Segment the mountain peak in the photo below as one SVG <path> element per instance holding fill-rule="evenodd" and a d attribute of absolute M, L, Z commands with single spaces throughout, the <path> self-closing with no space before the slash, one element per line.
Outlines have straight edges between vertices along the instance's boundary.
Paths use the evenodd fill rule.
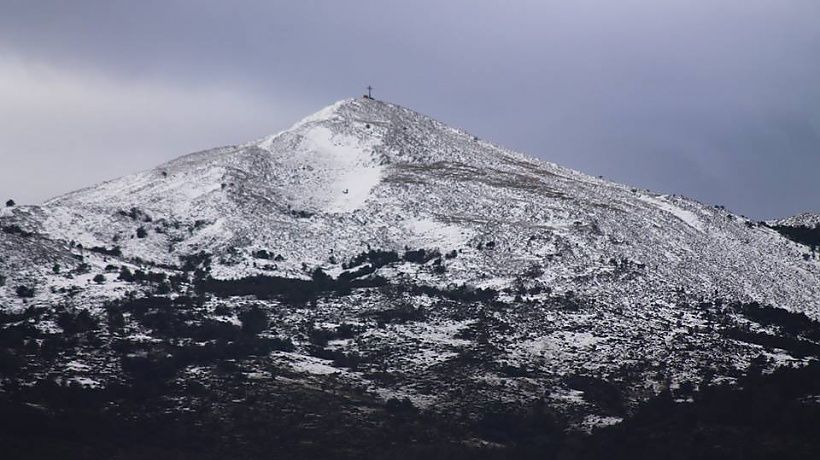
<path fill-rule="evenodd" d="M 43 208 L 45 229 L 57 237 L 77 240 L 77 226 L 85 226 L 83 246 L 121 245 L 125 253 L 172 265 L 182 255 L 204 251 L 231 259 L 232 263 L 214 266 L 214 274 L 231 277 L 259 273 L 250 254 L 261 248 L 282 254 L 286 260 L 276 264 L 275 274 L 303 276 L 303 264 L 333 269 L 332 260 L 344 260 L 371 248 L 397 250 L 406 247 L 463 252 L 440 281 L 501 288 L 537 265 L 556 292 L 583 292 L 616 304 L 639 285 L 646 297 L 665 302 L 677 302 L 675 286 L 687 286 L 692 278 L 700 280 L 691 295 L 713 296 L 716 290 L 728 298 L 755 299 L 820 316 L 820 301 L 804 286 L 820 286 L 817 264 L 801 263 L 805 251 L 742 217 L 682 197 L 656 194 L 599 179 L 493 145 L 404 107 L 367 98 L 343 99 L 307 117 L 285 131 L 250 143 L 191 154 L 151 170 L 121 178 L 55 199 Z M 121 237 L 133 233 L 134 221 L 117 217 L 138 209 L 162 224 L 156 234 L 134 239 Z M 627 279 L 613 274 L 613 259 L 639 268 Z M 779 290 L 785 277 L 799 287 Z M 84 215 L 67 225 L 68 215 Z"/>

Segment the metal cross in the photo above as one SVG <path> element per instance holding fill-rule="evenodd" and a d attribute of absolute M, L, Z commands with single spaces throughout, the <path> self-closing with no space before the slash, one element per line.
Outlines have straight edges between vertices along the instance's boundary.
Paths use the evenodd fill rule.
<path fill-rule="evenodd" d="M 367 88 L 368 92 L 368 98 L 371 98 L 372 100 L 372 89 L 373 89 L 369 84 Z"/>

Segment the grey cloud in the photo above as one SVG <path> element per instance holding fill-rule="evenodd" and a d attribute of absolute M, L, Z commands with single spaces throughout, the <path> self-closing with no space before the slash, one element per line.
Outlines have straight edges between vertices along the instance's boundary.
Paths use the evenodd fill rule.
<path fill-rule="evenodd" d="M 281 128 L 314 109 L 360 92 L 368 82 L 375 86 L 377 95 L 469 130 L 482 137 L 575 168 L 628 183 L 721 204 L 759 219 L 819 208 L 817 174 L 820 158 L 820 28 L 816 27 L 820 4 L 814 0 L 606 1 L 364 1 L 235 2 L 167 1 L 3 2 L 0 17 L 0 53 L 31 63 L 45 63 L 64 72 L 104 76 L 123 88 L 146 84 L 184 93 L 190 87 L 218 88 L 236 99 L 218 103 L 234 107 L 206 121 L 185 115 L 201 113 L 204 100 L 179 99 L 175 110 L 177 135 L 172 140 L 143 125 L 142 135 L 158 137 L 139 148 L 159 152 L 163 158 L 202 146 L 204 140 L 220 145 Z M 79 113 L 72 128 L 85 132 L 64 155 L 91 158 L 116 153 L 113 122 L 99 128 L 93 113 Z M 100 164 L 64 183 L 66 189 L 115 172 Z M 20 135 L 13 147 L 20 153 L 36 147 Z M 38 128 L 37 115 L 32 112 L 25 130 Z M 245 104 L 253 116 L 235 116 Z M 41 191 L 32 189 L 31 199 L 43 198 Z M 122 122 L 141 124 L 133 117 Z"/>

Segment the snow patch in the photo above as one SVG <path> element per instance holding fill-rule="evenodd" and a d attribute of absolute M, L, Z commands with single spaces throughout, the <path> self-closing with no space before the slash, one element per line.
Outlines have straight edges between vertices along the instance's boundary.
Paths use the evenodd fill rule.
<path fill-rule="evenodd" d="M 351 212 L 362 207 L 370 196 L 371 190 L 381 182 L 384 168 L 373 160 L 373 149 L 376 142 L 365 142 L 351 135 L 335 134 L 325 126 L 316 126 L 303 133 L 302 156 L 299 160 L 308 169 L 313 171 L 315 183 L 306 183 L 304 192 L 325 212 L 336 213 L 344 213 Z"/>
<path fill-rule="evenodd" d="M 575 353 L 579 350 L 588 350 L 607 340 L 607 338 L 602 337 L 598 337 L 588 332 L 557 331 L 552 334 L 521 342 L 518 346 L 520 351 L 530 355 L 558 358 L 562 356 L 571 355 Z"/>
<path fill-rule="evenodd" d="M 615 425 L 622 422 L 624 418 L 613 416 L 606 416 L 591 414 L 585 417 L 581 425 L 587 431 L 591 431 L 597 428 Z"/>
<path fill-rule="evenodd" d="M 75 360 L 72 360 L 65 365 L 66 369 L 72 371 L 87 371 L 91 369 L 92 368 L 88 365 L 83 363 Z"/>
<path fill-rule="evenodd" d="M 340 369 L 335 368 L 328 364 L 330 361 L 308 356 L 291 353 L 282 353 L 281 355 L 288 357 L 289 364 L 293 370 L 297 372 L 318 375 L 323 375 L 336 374 L 341 372 Z"/>
<path fill-rule="evenodd" d="M 421 242 L 420 247 L 438 247 L 442 249 L 446 249 L 453 248 L 464 245 L 471 236 L 470 232 L 463 228 L 455 225 L 448 224 L 429 218 L 422 218 L 408 222 L 407 227 Z"/>
<path fill-rule="evenodd" d="M 656 197 L 644 195 L 640 195 L 637 199 L 653 205 L 675 216 L 691 227 L 703 233 L 703 225 L 699 218 L 693 212 L 685 210 L 667 201 L 665 196 Z"/>
<path fill-rule="evenodd" d="M 342 173 L 337 181 L 337 187 L 342 190 L 341 194 L 329 205 L 328 210 L 334 212 L 350 212 L 362 207 L 370 195 L 371 190 L 381 181 L 382 173 L 382 168 L 373 166 L 363 166 L 353 170 L 347 171 Z"/>
<path fill-rule="evenodd" d="M 73 377 L 67 380 L 73 382 L 78 385 L 82 387 L 89 388 L 101 388 L 102 384 L 97 380 L 85 377 Z"/>

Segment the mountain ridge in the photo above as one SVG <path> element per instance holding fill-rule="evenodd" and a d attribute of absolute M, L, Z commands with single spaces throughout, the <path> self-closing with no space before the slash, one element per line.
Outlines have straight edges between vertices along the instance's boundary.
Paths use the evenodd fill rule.
<path fill-rule="evenodd" d="M 776 225 L 796 227 L 804 227 L 813 228 L 820 225 L 820 213 L 814 212 L 805 212 L 797 214 L 785 218 L 768 221 L 769 225 Z"/>

